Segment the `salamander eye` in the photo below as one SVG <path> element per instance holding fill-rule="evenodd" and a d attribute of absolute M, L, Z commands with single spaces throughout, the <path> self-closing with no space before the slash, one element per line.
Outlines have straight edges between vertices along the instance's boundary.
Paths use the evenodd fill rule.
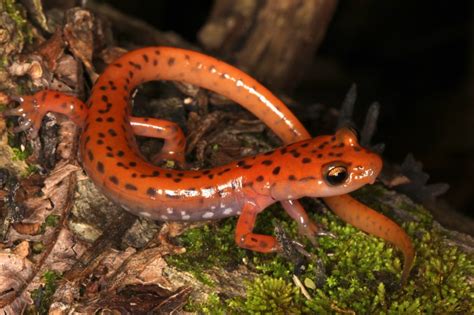
<path fill-rule="evenodd" d="M 326 170 L 324 174 L 324 177 L 327 183 L 334 186 L 340 185 L 344 183 L 348 177 L 348 172 L 346 167 L 342 165 L 337 165 L 332 164 L 332 165 L 327 166 Z"/>

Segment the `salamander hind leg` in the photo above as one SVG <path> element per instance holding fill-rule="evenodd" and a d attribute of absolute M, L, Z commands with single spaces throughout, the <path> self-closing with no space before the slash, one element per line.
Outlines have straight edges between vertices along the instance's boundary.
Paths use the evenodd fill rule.
<path fill-rule="evenodd" d="M 166 160 L 172 160 L 177 162 L 183 167 L 185 163 L 185 153 L 186 141 L 185 136 L 181 128 L 177 124 L 167 120 L 152 118 L 134 117 L 130 117 L 130 122 L 135 135 L 147 137 L 163 139 L 165 141 L 161 151 L 152 158 L 152 162 L 157 163 Z"/>
<path fill-rule="evenodd" d="M 266 253 L 277 251 L 279 249 L 279 245 L 277 241 L 274 237 L 268 235 L 256 234 L 252 232 L 253 228 L 255 225 L 257 215 L 260 211 L 255 204 L 246 203 L 243 208 L 240 216 L 237 223 L 235 236 L 235 240 L 238 246 L 251 250 L 259 252 Z"/>

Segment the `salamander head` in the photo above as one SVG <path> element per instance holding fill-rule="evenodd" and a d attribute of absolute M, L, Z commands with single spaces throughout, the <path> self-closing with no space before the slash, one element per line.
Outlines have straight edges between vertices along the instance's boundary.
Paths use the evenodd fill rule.
<path fill-rule="evenodd" d="M 288 166 L 287 175 L 288 195 L 297 196 L 326 197 L 349 193 L 365 185 L 374 183 L 382 168 L 382 159 L 376 154 L 360 146 L 354 132 L 346 128 L 342 128 L 333 136 L 322 136 L 306 141 L 294 144 L 288 147 L 284 158 Z"/>

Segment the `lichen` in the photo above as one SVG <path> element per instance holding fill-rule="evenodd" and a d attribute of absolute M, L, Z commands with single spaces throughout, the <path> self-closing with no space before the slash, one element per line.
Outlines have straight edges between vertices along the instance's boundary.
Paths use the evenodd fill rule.
<path fill-rule="evenodd" d="M 433 219 L 424 208 L 379 186 L 372 195 L 369 187 L 360 193 L 370 205 L 385 213 L 390 213 L 393 208 L 402 208 L 411 219 L 402 225 L 413 240 L 416 249 L 417 257 L 408 282 L 405 286 L 399 287 L 403 260 L 400 252 L 380 239 L 370 236 L 343 222 L 330 212 L 310 215 L 337 237 L 319 237 L 319 247 L 312 247 L 309 242 L 304 241 L 305 247 L 310 253 L 322 260 L 326 271 L 326 280 L 320 283 L 320 272 L 315 261 L 308 261 L 298 276 L 305 283 L 310 299 L 304 298 L 292 281 L 295 270 L 295 264 L 280 255 L 254 253 L 238 249 L 233 240 L 235 219 L 227 219 L 213 225 L 189 230 L 179 240 L 188 249 L 186 254 L 173 257 L 169 262 L 178 267 L 204 274 L 207 268 L 213 266 L 229 268 L 245 260 L 251 263 L 253 270 L 261 274 L 252 282 L 248 282 L 246 296 L 224 297 L 215 294 L 202 304 L 192 300 L 189 305 L 192 310 L 209 314 L 261 314 L 278 312 L 281 306 L 274 298 L 285 291 L 284 305 L 292 308 L 290 313 L 317 314 L 340 313 L 390 314 L 411 313 L 474 313 L 474 291 L 472 283 L 474 278 L 473 256 L 446 242 L 446 234 L 433 223 Z M 272 219 L 276 218 L 293 238 L 302 240 L 297 234 L 297 225 L 275 206 L 259 215 L 257 232 L 273 235 Z M 283 291 L 267 295 L 267 288 L 272 287 Z M 383 198 L 393 199 L 385 204 Z M 305 206 L 311 214 L 310 206 Z"/>

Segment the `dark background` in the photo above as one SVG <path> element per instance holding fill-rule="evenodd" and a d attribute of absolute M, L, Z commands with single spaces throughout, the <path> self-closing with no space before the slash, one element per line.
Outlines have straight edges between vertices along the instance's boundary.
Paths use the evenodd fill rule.
<path fill-rule="evenodd" d="M 409 151 L 424 164 L 426 170 L 431 176 L 431 182 L 446 182 L 452 187 L 444 196 L 455 208 L 473 217 L 474 203 L 474 100 L 474 32 L 474 4 L 470 1 L 443 2 L 358 0 L 340 2 L 325 39 L 300 85 L 291 96 L 302 103 L 322 103 L 338 107 L 352 82 L 358 85 L 357 113 L 363 115 L 367 106 L 375 100 L 382 104 L 377 140 L 386 143 L 385 159 L 400 164 Z M 191 42 L 197 42 L 196 35 L 208 16 L 214 1 L 177 1 L 113 0 L 110 4 L 129 14 L 144 20 L 161 30 L 176 32 Z M 317 132 L 317 126 L 312 126 L 313 133 Z"/>

